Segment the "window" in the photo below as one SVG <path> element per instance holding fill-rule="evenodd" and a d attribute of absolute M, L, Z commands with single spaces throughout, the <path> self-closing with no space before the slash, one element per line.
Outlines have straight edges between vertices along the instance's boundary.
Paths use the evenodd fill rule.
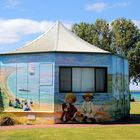
<path fill-rule="evenodd" d="M 107 90 L 107 68 L 93 68 L 81 67 L 83 68 L 77 67 L 60 67 L 60 79 L 59 84 L 60 92 L 106 92 Z"/>
<path fill-rule="evenodd" d="M 72 79 L 71 77 L 72 75 L 71 68 L 60 68 L 60 87 L 61 91 L 63 91 L 67 92 L 71 91 L 71 85 L 72 81 L 71 83 Z"/>
<path fill-rule="evenodd" d="M 79 92 L 91 92 L 95 90 L 94 85 L 94 69 L 92 68 L 72 68 L 72 91 Z"/>
<path fill-rule="evenodd" d="M 107 76 L 106 78 L 107 73 L 106 69 L 100 68 L 96 68 L 96 75 L 95 73 L 96 77 L 95 79 L 96 83 L 96 87 L 95 85 L 96 88 L 97 93 L 98 92 L 107 91 Z"/>

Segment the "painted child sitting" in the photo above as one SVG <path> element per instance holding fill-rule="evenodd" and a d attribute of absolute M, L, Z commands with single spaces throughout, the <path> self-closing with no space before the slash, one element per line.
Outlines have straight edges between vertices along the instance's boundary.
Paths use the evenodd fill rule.
<path fill-rule="evenodd" d="M 65 97 L 65 103 L 62 104 L 62 108 L 63 112 L 61 116 L 61 121 L 63 122 L 72 121 L 76 121 L 76 118 L 77 110 L 75 106 L 72 104 L 76 102 L 76 96 L 72 93 L 67 93 Z"/>
<path fill-rule="evenodd" d="M 81 111 L 83 118 L 83 122 L 86 122 L 84 123 L 89 122 L 93 122 L 94 120 L 93 105 L 92 98 L 93 100 L 93 95 L 90 93 L 85 93 L 87 94 L 83 95 L 84 101 L 81 107 Z"/>

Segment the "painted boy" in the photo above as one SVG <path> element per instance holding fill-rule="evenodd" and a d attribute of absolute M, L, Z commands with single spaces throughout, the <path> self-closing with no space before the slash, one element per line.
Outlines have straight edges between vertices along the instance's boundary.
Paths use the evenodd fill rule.
<path fill-rule="evenodd" d="M 87 94 L 83 95 L 84 101 L 81 107 L 81 111 L 83 118 L 83 122 L 85 122 L 85 123 L 90 121 L 91 122 L 95 121 L 94 120 L 93 105 L 92 98 L 93 100 L 93 95 L 90 93 L 85 93 Z"/>
<path fill-rule="evenodd" d="M 62 108 L 63 112 L 61 116 L 61 121 L 64 122 L 72 121 L 76 121 L 77 108 L 76 110 L 76 107 L 72 104 L 76 102 L 76 96 L 72 93 L 67 93 L 65 97 L 65 103 L 62 104 Z"/>

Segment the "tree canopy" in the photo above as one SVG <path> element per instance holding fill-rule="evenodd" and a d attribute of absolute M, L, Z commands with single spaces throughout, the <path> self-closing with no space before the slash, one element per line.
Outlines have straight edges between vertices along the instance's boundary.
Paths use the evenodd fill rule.
<path fill-rule="evenodd" d="M 120 18 L 115 20 L 110 23 L 103 19 L 97 19 L 95 23 L 87 23 L 83 22 L 78 24 L 74 24 L 72 28 L 72 31 L 81 38 L 90 43 L 103 49 L 111 52 L 117 54 L 122 55 L 122 56 L 127 58 L 129 62 L 129 71 L 130 79 L 131 79 L 135 82 L 136 82 L 140 81 L 140 31 L 136 25 L 130 20 L 128 20 L 124 18 Z"/>

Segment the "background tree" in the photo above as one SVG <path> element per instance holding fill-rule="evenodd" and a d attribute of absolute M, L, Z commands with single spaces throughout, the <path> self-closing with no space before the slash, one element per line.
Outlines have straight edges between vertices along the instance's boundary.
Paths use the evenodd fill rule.
<path fill-rule="evenodd" d="M 94 25 L 95 29 L 94 27 L 95 31 L 95 35 L 93 35 L 93 39 L 92 44 L 94 44 L 101 48 L 109 51 L 110 49 L 111 39 L 112 35 L 111 37 L 111 31 L 109 25 L 110 24 L 106 22 L 108 21 L 101 19 L 97 19 Z M 96 42 L 97 40 L 97 44 Z"/>
<path fill-rule="evenodd" d="M 131 20 L 126 20 L 125 18 L 121 18 L 116 20 L 115 20 L 111 23 L 112 31 L 112 35 L 113 39 L 112 42 L 115 47 L 116 51 L 116 53 L 123 55 L 125 55 L 127 58 L 127 55 L 130 49 L 131 49 L 135 48 L 136 44 L 140 39 L 140 36 L 139 31 L 137 27 Z"/>
<path fill-rule="evenodd" d="M 138 83 L 136 82 L 140 81 L 140 41 L 136 43 L 136 47 L 133 48 L 129 51 L 127 56 L 129 61 L 129 67 L 130 69 L 129 74 L 132 79 L 133 77 L 133 82 Z"/>
<path fill-rule="evenodd" d="M 109 23 L 106 22 L 108 21 L 101 19 L 97 19 L 95 23 L 96 24 L 83 23 L 83 22 L 79 24 L 74 24 L 72 30 L 73 32 L 81 38 L 90 43 L 91 44 L 92 44 L 106 50 L 110 50 L 111 39 L 112 35 L 111 37 L 111 32 L 109 28 Z"/>
<path fill-rule="evenodd" d="M 92 44 L 93 36 L 94 33 L 95 35 L 94 25 L 82 22 L 83 23 L 78 24 L 74 24 L 72 28 L 72 31 L 81 38 L 88 42 Z"/>
<path fill-rule="evenodd" d="M 90 23 L 92 24 L 86 23 L 84 23 L 74 24 L 72 30 L 73 32 L 86 41 L 105 50 L 121 55 L 127 58 L 130 64 L 129 71 L 130 75 L 130 79 L 133 79 L 134 82 L 140 81 L 140 58 L 139 60 L 140 54 L 139 48 L 140 42 L 140 32 L 137 26 L 130 20 L 128 20 L 124 18 L 120 18 L 115 20 L 110 24 L 105 20 L 101 19 L 97 19 L 95 23 Z"/>

